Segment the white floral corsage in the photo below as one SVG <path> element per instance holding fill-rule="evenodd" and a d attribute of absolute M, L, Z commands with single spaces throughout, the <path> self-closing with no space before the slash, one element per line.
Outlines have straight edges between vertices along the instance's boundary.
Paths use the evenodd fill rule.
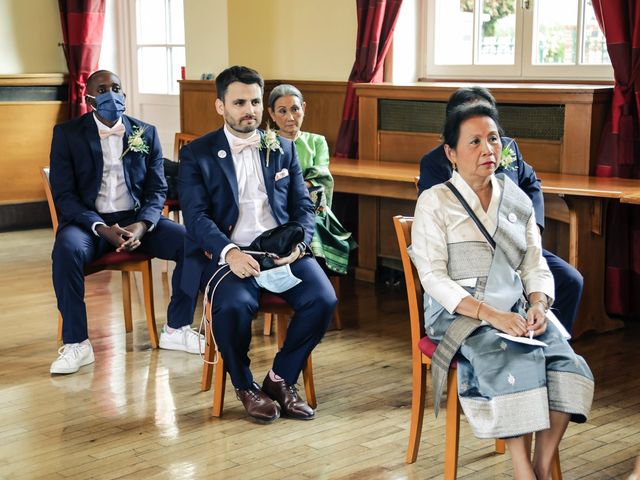
<path fill-rule="evenodd" d="M 145 127 L 141 128 L 137 126 L 133 126 L 132 131 L 127 140 L 127 147 L 120 157 L 121 159 L 130 151 L 139 153 L 148 154 L 149 152 L 149 147 L 145 141 L 143 137 Z"/>
<path fill-rule="evenodd" d="M 499 164 L 499 167 L 507 171 L 513 171 L 517 170 L 517 165 L 515 164 L 516 158 L 516 153 L 512 147 L 514 140 L 512 139 L 507 145 L 502 148 L 501 152 L 501 156 Z"/>
<path fill-rule="evenodd" d="M 261 140 L 259 146 L 258 145 L 259 150 L 266 149 L 265 166 L 268 167 L 269 165 L 269 160 L 270 152 L 274 151 L 278 151 L 281 153 L 283 153 L 278 137 L 277 132 L 271 129 L 268 123 Z"/>

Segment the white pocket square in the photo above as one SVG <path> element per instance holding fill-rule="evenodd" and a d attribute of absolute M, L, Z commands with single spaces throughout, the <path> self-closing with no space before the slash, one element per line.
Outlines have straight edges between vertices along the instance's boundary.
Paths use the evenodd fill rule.
<path fill-rule="evenodd" d="M 288 176 L 289 176 L 289 173 L 287 169 L 285 168 L 282 169 L 282 170 L 276 173 L 275 177 L 275 181 L 279 181 L 279 180 Z"/>

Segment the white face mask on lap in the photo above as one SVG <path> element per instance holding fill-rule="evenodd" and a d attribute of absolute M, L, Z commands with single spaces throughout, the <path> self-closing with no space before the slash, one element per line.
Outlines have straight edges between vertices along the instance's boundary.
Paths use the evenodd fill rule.
<path fill-rule="evenodd" d="M 259 276 L 254 277 L 259 286 L 264 289 L 274 293 L 281 293 L 290 289 L 302 282 L 302 280 L 293 275 L 289 264 L 267 270 L 261 271 Z"/>

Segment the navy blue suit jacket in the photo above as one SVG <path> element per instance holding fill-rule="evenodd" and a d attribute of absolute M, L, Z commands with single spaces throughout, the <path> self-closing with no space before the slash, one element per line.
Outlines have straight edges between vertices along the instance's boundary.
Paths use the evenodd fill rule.
<path fill-rule="evenodd" d="M 532 201 L 537 223 L 542 231 L 544 227 L 544 201 L 539 180 L 531 166 L 524 161 L 516 142 L 507 137 L 500 137 L 503 146 L 511 144 L 511 149 L 516 153 L 516 159 L 514 163 L 516 170 L 506 170 L 500 167 L 494 173 L 503 173 L 507 176 L 523 190 Z M 446 156 L 443 143 L 429 152 L 420 161 L 420 176 L 418 184 L 419 194 L 432 186 L 443 183 L 451 178 L 453 172 L 452 165 Z"/>
<path fill-rule="evenodd" d="M 50 182 L 55 205 L 59 213 L 59 230 L 70 222 L 90 230 L 92 225 L 97 222 L 104 222 L 95 208 L 95 202 L 101 185 L 103 172 L 103 157 L 98 130 L 92 112 L 58 125 L 54 126 L 50 157 Z M 125 134 L 123 138 L 123 153 L 126 149 L 128 138 L 134 126 L 144 129 L 143 139 L 149 147 L 149 154 L 129 151 L 123 158 L 125 182 L 134 201 L 137 221 L 145 221 L 154 226 L 159 220 L 166 197 L 167 188 L 164 172 L 161 146 L 155 127 L 131 117 L 123 116 L 122 121 L 125 128 Z"/>
<path fill-rule="evenodd" d="M 185 265 L 182 284 L 183 290 L 193 297 L 197 296 L 202 273 L 208 262 L 218 262 L 222 250 L 231 242 L 229 238 L 236 224 L 239 215 L 238 184 L 229 144 L 223 130 L 219 129 L 189 143 L 180 150 L 179 196 L 187 233 L 185 244 Z M 314 207 L 304 182 L 295 147 L 291 141 L 278 136 L 283 152 L 270 151 L 269 166 L 265 165 L 265 149 L 260 150 L 261 162 L 269 203 L 276 221 L 280 224 L 297 220 L 305 229 L 305 243 L 310 244 L 315 228 Z M 288 176 L 275 180 L 276 174 L 284 169 L 288 171 Z M 211 255 L 210 260 L 205 252 Z"/>

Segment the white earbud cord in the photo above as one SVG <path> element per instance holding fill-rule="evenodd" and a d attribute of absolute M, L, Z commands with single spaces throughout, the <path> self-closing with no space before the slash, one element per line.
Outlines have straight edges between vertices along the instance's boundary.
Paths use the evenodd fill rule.
<path fill-rule="evenodd" d="M 212 308 L 215 292 L 218 286 L 224 278 L 232 272 L 228 264 L 225 264 L 216 270 L 212 275 L 205 288 L 204 295 L 202 316 L 198 332 L 200 335 L 204 324 L 204 332 L 205 340 L 209 341 L 209 335 L 213 342 L 213 347 L 215 350 L 215 354 L 213 362 L 206 360 L 202 351 L 199 352 L 203 362 L 214 365 L 218 362 L 218 349 L 212 329 L 213 318 L 212 317 Z M 215 284 L 211 293 L 211 301 L 208 303 L 210 285 L 217 274 L 226 268 L 230 269 L 225 273 L 220 278 Z M 206 309 L 209 308 L 209 318 L 212 320 L 210 325 L 206 318 Z M 209 330 L 207 333 L 207 327 L 208 326 Z"/>

